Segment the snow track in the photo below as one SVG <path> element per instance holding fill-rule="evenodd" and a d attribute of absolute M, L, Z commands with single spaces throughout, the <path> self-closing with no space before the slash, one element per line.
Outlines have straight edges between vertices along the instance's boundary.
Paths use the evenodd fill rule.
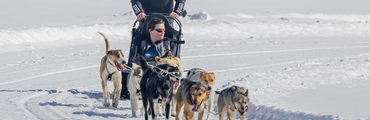
<path fill-rule="evenodd" d="M 28 77 L 23 79 L 8 81 L 10 82 L 4 82 L 0 83 L 0 85 L 4 85 L 9 84 L 20 82 L 34 79 L 42 77 L 50 76 L 52 75 L 59 74 L 63 73 L 76 71 L 81 70 L 89 69 L 99 67 L 95 65 L 94 66 L 90 66 L 79 68 L 66 70 L 54 72 L 47 73 L 39 75 Z"/>

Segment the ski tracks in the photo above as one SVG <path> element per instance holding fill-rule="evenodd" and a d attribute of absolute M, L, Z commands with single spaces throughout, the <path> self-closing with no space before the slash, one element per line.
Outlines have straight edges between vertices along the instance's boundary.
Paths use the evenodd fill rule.
<path fill-rule="evenodd" d="M 27 116 L 30 116 L 32 120 L 33 119 L 43 119 L 47 120 L 66 119 L 70 119 L 71 117 L 70 113 L 66 113 L 69 111 L 62 111 L 64 110 L 59 108 L 64 107 L 69 107 L 73 106 L 69 104 L 66 104 L 69 97 L 75 95 L 70 93 L 67 89 L 63 89 L 65 90 L 44 90 L 38 93 L 33 94 L 26 97 L 20 100 L 19 105 L 22 110 L 26 112 Z M 80 90 L 84 90 L 86 89 L 81 87 L 79 88 L 74 88 Z M 98 85 L 94 85 L 92 86 L 84 86 L 87 87 L 94 87 Z M 85 108 L 86 105 L 81 106 Z M 75 105 L 78 106 L 80 105 Z"/>

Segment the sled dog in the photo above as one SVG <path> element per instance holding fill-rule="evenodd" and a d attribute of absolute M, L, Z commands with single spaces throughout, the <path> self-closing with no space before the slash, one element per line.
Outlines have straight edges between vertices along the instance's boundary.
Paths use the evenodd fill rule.
<path fill-rule="evenodd" d="M 193 80 L 201 82 L 202 84 L 207 86 L 210 91 L 207 95 L 209 96 L 207 103 L 208 102 L 207 106 L 203 106 L 206 107 L 207 107 L 208 110 L 211 111 L 213 110 L 214 98 L 214 92 L 213 87 L 215 83 L 215 77 L 213 72 L 206 72 L 205 70 L 198 68 L 193 68 L 189 70 L 188 69 L 186 78 L 190 80 Z M 204 108 L 200 108 L 201 110 L 200 114 L 204 114 Z M 208 120 L 210 116 L 210 115 L 208 112 L 206 119 Z"/>
<path fill-rule="evenodd" d="M 248 88 L 246 91 L 243 87 L 233 86 L 218 92 L 216 91 L 217 94 L 219 94 L 217 103 L 218 107 L 219 116 L 219 120 L 223 120 L 224 118 L 224 112 L 228 113 L 227 114 L 227 120 L 231 120 L 235 119 L 236 114 L 239 113 L 241 117 L 240 116 L 240 120 L 245 120 L 246 116 L 246 113 L 248 109 L 249 98 L 248 95 Z"/>
<path fill-rule="evenodd" d="M 113 81 L 114 89 L 112 101 L 112 106 L 116 108 L 118 107 L 118 105 L 120 97 L 122 85 L 121 80 L 122 82 L 122 77 L 121 70 L 125 69 L 126 68 L 122 65 L 126 63 L 126 61 L 122 58 L 124 57 L 123 52 L 119 49 L 114 50 L 110 50 L 110 46 L 109 42 L 107 38 L 102 32 L 97 32 L 101 35 L 102 35 L 105 41 L 106 47 L 106 55 L 101 59 L 100 70 L 100 75 L 103 92 L 103 104 L 106 108 L 110 106 L 110 94 L 108 90 L 108 87 L 107 82 L 109 81 Z"/>
<path fill-rule="evenodd" d="M 176 71 L 178 71 L 178 67 L 175 67 L 168 64 L 157 65 L 153 67 L 148 65 L 144 57 L 140 55 L 140 64 L 144 73 L 142 79 L 140 83 L 140 87 L 144 109 L 145 115 L 145 120 L 148 120 L 148 103 L 149 105 L 149 111 L 151 114 L 153 119 L 157 119 L 157 117 L 155 113 L 158 113 L 157 109 L 154 109 L 154 103 L 161 104 L 165 104 L 166 114 L 166 119 L 169 119 L 170 100 L 171 86 L 171 82 L 169 73 Z"/>
<path fill-rule="evenodd" d="M 137 57 L 135 57 L 132 63 L 132 69 L 130 73 L 128 74 L 127 79 L 127 84 L 128 90 L 130 94 L 130 99 L 132 110 L 132 117 L 139 117 L 136 115 L 136 111 L 138 110 L 138 99 L 141 98 L 140 85 L 141 80 L 143 75 L 143 70 L 142 70 Z"/>
<path fill-rule="evenodd" d="M 180 81 L 182 74 L 181 59 L 180 59 L 177 57 L 173 57 L 171 51 L 169 51 L 167 57 L 160 58 L 159 56 L 155 57 L 156 64 L 159 65 L 167 64 L 178 68 L 178 71 L 173 71 L 171 76 L 170 77 L 172 89 L 171 96 L 171 101 L 172 107 L 171 116 L 175 117 L 175 111 L 176 101 L 172 100 L 175 98 L 173 98 L 177 91 L 177 90 L 181 83 Z M 162 106 L 162 111 L 166 111 L 164 109 L 164 106 Z"/>
<path fill-rule="evenodd" d="M 189 120 L 193 118 L 195 112 L 198 112 L 200 107 L 201 108 L 204 107 L 204 104 L 207 100 L 207 92 L 209 91 L 207 86 L 198 81 L 193 81 L 185 78 L 181 80 L 183 82 L 180 86 L 175 96 L 176 106 L 176 120 L 179 120 L 179 114 L 182 107 L 183 105 L 184 107 L 184 112 L 183 114 L 186 120 Z M 201 120 L 203 115 L 204 114 L 199 114 L 198 120 Z"/>

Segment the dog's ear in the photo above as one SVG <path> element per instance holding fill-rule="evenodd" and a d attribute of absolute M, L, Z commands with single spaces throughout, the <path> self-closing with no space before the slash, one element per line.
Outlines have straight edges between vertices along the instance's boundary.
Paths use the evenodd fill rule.
<path fill-rule="evenodd" d="M 170 50 L 167 55 L 167 58 L 172 58 L 173 56 L 172 57 L 172 52 Z"/>
<path fill-rule="evenodd" d="M 237 87 L 236 86 L 232 86 L 231 89 L 234 93 L 237 89 Z"/>
<path fill-rule="evenodd" d="M 214 72 L 209 72 L 207 73 L 214 77 L 215 80 Z"/>
<path fill-rule="evenodd" d="M 156 63 L 157 63 L 162 59 L 158 56 L 156 56 L 155 59 Z"/>
<path fill-rule="evenodd" d="M 192 91 L 196 89 L 197 87 L 197 85 L 195 84 L 191 86 L 190 90 Z"/>
<path fill-rule="evenodd" d="M 200 72 L 200 76 L 198 77 L 202 78 L 204 76 L 204 72 Z M 195 74 L 195 73 L 196 72 L 192 73 Z"/>
<path fill-rule="evenodd" d="M 124 57 L 124 55 L 121 49 L 119 49 L 119 52 L 122 57 Z"/>
<path fill-rule="evenodd" d="M 112 51 L 110 49 L 107 53 L 107 55 L 110 54 L 112 54 Z"/>
<path fill-rule="evenodd" d="M 247 96 L 248 96 L 248 88 L 245 93 L 243 94 Z"/>

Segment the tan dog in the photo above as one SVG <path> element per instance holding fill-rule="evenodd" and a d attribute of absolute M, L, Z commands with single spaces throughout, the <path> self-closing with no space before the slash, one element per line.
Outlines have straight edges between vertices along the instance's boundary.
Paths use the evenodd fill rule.
<path fill-rule="evenodd" d="M 223 120 L 224 118 L 224 113 L 226 110 L 227 114 L 227 120 L 234 120 L 237 113 L 239 113 L 241 117 L 240 116 L 240 120 L 245 120 L 246 116 L 246 113 L 248 109 L 249 98 L 248 95 L 248 88 L 246 91 L 243 87 L 233 86 L 231 87 L 230 87 L 221 91 L 222 92 L 217 92 L 215 93 L 219 94 L 218 100 L 217 102 L 219 114 L 219 120 Z"/>
<path fill-rule="evenodd" d="M 175 100 L 177 104 L 176 107 L 176 120 L 179 120 L 179 113 L 183 105 L 184 107 L 184 114 L 183 114 L 186 120 L 189 120 L 193 118 L 194 114 L 194 112 L 198 112 L 199 108 L 205 107 L 204 106 L 204 104 L 207 100 L 208 87 L 198 81 L 192 81 L 187 79 L 183 79 L 183 83 L 180 85 L 179 90 L 176 94 L 175 96 Z M 200 113 L 198 119 L 199 120 L 201 120 L 203 116 L 204 115 Z"/>
<path fill-rule="evenodd" d="M 214 92 L 213 88 L 215 83 L 215 77 L 213 72 L 206 72 L 205 70 L 198 68 L 192 68 L 194 69 L 190 69 L 187 74 L 187 79 L 201 82 L 202 84 L 207 86 L 210 91 L 208 94 L 209 98 L 207 102 L 208 102 L 208 106 L 204 106 L 210 111 L 214 110 L 213 109 L 214 99 Z M 204 113 L 204 108 L 203 106 L 200 110 L 199 114 L 203 114 L 201 115 L 197 116 L 199 117 L 202 117 Z M 210 114 L 208 112 L 206 120 L 207 119 L 208 120 L 210 118 Z"/>
<path fill-rule="evenodd" d="M 103 36 L 105 41 L 106 47 L 106 55 L 102 58 L 100 68 L 100 76 L 102 81 L 101 82 L 103 91 L 103 95 L 104 101 L 103 99 L 103 104 L 106 108 L 110 106 L 110 94 L 108 90 L 108 87 L 107 82 L 109 81 L 113 81 L 114 89 L 113 95 L 112 106 L 116 108 L 118 107 L 118 105 L 120 97 L 122 85 L 121 80 L 122 82 L 122 77 L 121 70 L 126 68 L 121 64 L 125 64 L 125 60 L 123 59 L 124 55 L 120 49 L 114 50 L 110 50 L 110 47 L 109 42 L 107 38 L 103 33 L 99 32 L 98 33 Z"/>
<path fill-rule="evenodd" d="M 162 58 L 158 56 L 155 57 L 156 64 L 159 65 L 166 64 L 176 67 L 178 67 L 180 74 L 179 76 L 183 75 L 182 74 L 181 59 L 177 57 L 173 57 L 172 54 L 171 50 L 170 52 L 169 50 L 167 57 L 164 57 Z"/>
<path fill-rule="evenodd" d="M 171 103 L 172 105 L 172 109 L 171 116 L 175 116 L 176 110 L 175 112 L 176 101 L 173 100 L 178 88 L 181 84 L 181 82 L 179 81 L 182 75 L 181 59 L 180 59 L 177 57 L 173 57 L 171 51 L 169 51 L 167 57 L 159 58 L 161 57 L 156 56 L 155 59 L 157 65 L 167 64 L 178 68 L 180 70 L 176 73 L 173 74 L 176 76 L 172 76 L 170 77 L 172 86 L 173 87 L 172 94 L 173 95 Z M 162 105 L 162 113 L 164 110 L 164 105 Z M 159 109 L 157 105 L 156 108 L 156 109 Z M 158 111 L 160 110 L 156 110 Z"/>

